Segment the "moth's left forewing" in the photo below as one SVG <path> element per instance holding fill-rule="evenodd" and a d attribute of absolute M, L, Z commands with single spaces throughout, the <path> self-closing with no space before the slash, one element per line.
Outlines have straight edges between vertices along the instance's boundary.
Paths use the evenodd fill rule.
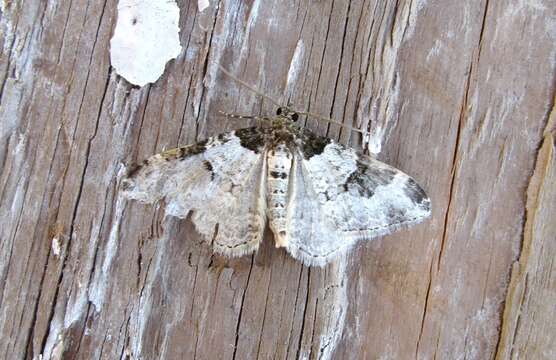
<path fill-rule="evenodd" d="M 319 188 L 322 204 L 326 213 L 335 214 L 337 228 L 347 236 L 359 239 L 368 239 L 391 232 L 403 225 L 410 225 L 421 221 L 430 215 L 430 201 L 422 188 L 410 176 L 395 168 L 365 155 L 358 154 L 354 151 L 336 143 L 332 142 L 326 146 L 321 154 L 313 156 L 305 162 L 309 176 L 324 167 L 329 167 L 333 168 L 321 183 L 325 182 L 329 185 Z"/>
<path fill-rule="evenodd" d="M 411 177 L 399 170 L 372 158 L 360 155 L 357 161 L 358 167 L 356 171 L 350 175 L 345 185 L 346 193 L 343 197 L 348 201 L 360 201 L 362 211 L 357 213 L 355 217 L 356 221 L 352 221 L 353 225 L 345 229 L 352 236 L 362 239 L 370 239 L 374 237 L 390 233 L 403 226 L 408 226 L 420 222 L 431 215 L 430 200 L 422 188 Z"/>
<path fill-rule="evenodd" d="M 369 239 L 389 233 L 401 227 L 420 222 L 430 215 L 430 201 L 425 193 L 415 180 L 399 170 L 367 156 L 358 154 L 354 150 L 329 140 L 314 135 L 300 146 L 297 156 L 299 167 L 296 173 L 296 186 L 305 190 L 294 193 L 294 203 L 302 201 L 311 204 L 303 206 L 311 210 L 311 225 L 304 224 L 305 233 L 292 229 L 297 236 L 292 239 L 290 253 L 306 263 L 323 265 L 335 256 L 347 250 L 358 240 Z M 300 222 L 293 221 L 293 226 L 302 226 Z"/>

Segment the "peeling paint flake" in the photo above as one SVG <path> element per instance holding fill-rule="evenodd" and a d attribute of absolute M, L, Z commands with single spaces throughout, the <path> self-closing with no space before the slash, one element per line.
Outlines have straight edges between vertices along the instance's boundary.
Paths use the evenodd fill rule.
<path fill-rule="evenodd" d="M 168 61 L 178 56 L 182 49 L 179 40 L 179 8 L 174 0 L 120 0 L 118 6 L 118 17 L 116 27 L 111 42 L 110 56 L 112 65 L 117 73 L 133 84 L 141 86 L 154 82 L 161 76 Z"/>
<path fill-rule="evenodd" d="M 210 4 L 209 5 L 209 0 L 198 0 L 198 11 L 201 12 L 208 8 Z"/>
<path fill-rule="evenodd" d="M 304 42 L 300 39 L 297 43 L 294 53 L 291 60 L 287 75 L 286 85 L 288 97 L 292 95 L 294 87 L 302 70 L 303 60 L 305 51 Z"/>
<path fill-rule="evenodd" d="M 59 257 L 61 252 L 60 241 L 59 237 L 54 237 L 52 240 L 52 244 L 51 246 L 54 256 Z"/>
<path fill-rule="evenodd" d="M 370 153 L 374 156 L 378 155 L 381 151 L 382 147 L 382 142 L 384 138 L 384 130 L 380 125 L 376 125 L 378 126 L 374 129 L 374 131 L 371 135 L 363 139 L 368 143 L 367 147 Z"/>

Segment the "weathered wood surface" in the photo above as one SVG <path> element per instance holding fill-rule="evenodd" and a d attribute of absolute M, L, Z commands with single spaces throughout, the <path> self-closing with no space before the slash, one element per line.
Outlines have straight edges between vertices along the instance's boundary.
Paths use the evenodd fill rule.
<path fill-rule="evenodd" d="M 253 358 L 418 359 L 556 358 L 554 321 L 556 294 L 555 162 L 554 118 L 556 46 L 556 7 L 552 1 L 300 1 L 212 1 L 211 7 L 199 14 L 195 2 L 179 1 L 182 53 L 155 84 L 141 88 L 132 87 L 109 67 L 109 42 L 117 14 L 117 1 L 3 1 L 0 23 L 0 330 L 0 358 L 122 358 L 249 359 Z M 231 260 L 212 255 L 188 221 L 164 219 L 164 204 L 154 207 L 125 201 L 118 196 L 117 183 L 127 164 L 165 149 L 247 124 L 219 118 L 217 110 L 244 113 L 272 112 L 272 108 L 216 71 L 219 62 L 244 80 L 286 103 L 372 130 L 371 149 L 383 151 L 377 156 L 415 176 L 431 194 L 434 212 L 430 222 L 360 246 L 348 258 L 322 269 L 306 268 L 272 247 L 270 233 L 258 255 Z M 312 121 L 309 126 L 356 148 L 364 145 L 357 134 Z"/>
<path fill-rule="evenodd" d="M 538 154 L 534 172 L 528 185 L 526 210 L 528 215 L 525 222 L 520 260 L 513 264 L 510 282 L 504 312 L 499 350 L 497 354 L 499 359 L 509 358 L 546 359 L 556 358 L 556 296 L 556 272 L 554 265 L 556 250 L 556 223 L 555 219 L 556 209 L 556 112 L 552 108 L 544 139 Z"/>

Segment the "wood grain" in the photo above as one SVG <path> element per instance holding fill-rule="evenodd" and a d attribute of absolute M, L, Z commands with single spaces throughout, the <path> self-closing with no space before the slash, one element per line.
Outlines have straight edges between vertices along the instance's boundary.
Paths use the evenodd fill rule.
<path fill-rule="evenodd" d="M 550 118 L 544 133 L 544 138 L 536 160 L 535 168 L 528 187 L 524 233 L 519 260 L 513 264 L 508 292 L 505 305 L 500 340 L 496 357 L 500 359 L 510 358 L 514 359 L 525 358 L 553 358 L 556 354 L 556 325 L 553 320 L 556 316 L 556 271 L 554 264 L 556 249 L 556 223 L 553 218 L 556 211 L 556 163 L 556 114 L 553 106 L 550 113 Z"/>
<path fill-rule="evenodd" d="M 3 0 L 0 10 L 0 357 L 8 359 L 68 358 L 303 359 L 555 358 L 556 350 L 554 315 L 556 298 L 554 209 L 556 189 L 555 173 L 554 106 L 556 83 L 556 9 L 550 1 L 309 1 L 211 1 L 211 6 L 199 14 L 196 1 L 179 1 L 182 54 L 169 64 L 158 82 L 141 88 L 128 85 L 109 65 L 109 42 L 117 18 L 117 2 Z M 422 225 L 361 245 L 348 257 L 322 269 L 304 267 L 273 246 L 270 232 L 258 254 L 233 260 L 213 255 L 188 221 L 164 217 L 164 204 L 148 206 L 126 201 L 118 195 L 118 182 L 128 165 L 165 149 L 249 124 L 220 117 L 218 111 L 251 114 L 274 112 L 273 106 L 218 72 L 218 63 L 265 93 L 299 110 L 314 112 L 372 132 L 369 139 L 340 127 L 311 119 L 306 126 L 351 146 L 378 153 L 377 157 L 411 174 L 423 184 L 432 198 L 433 218 Z"/>

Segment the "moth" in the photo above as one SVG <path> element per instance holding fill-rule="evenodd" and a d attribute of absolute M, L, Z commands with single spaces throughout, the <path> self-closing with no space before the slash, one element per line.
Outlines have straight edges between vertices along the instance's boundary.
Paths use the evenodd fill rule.
<path fill-rule="evenodd" d="M 223 133 L 192 145 L 172 149 L 153 156 L 132 170 L 121 182 L 125 197 L 152 204 L 164 198 L 166 205 L 166 214 L 185 219 L 190 214 L 197 231 L 210 241 L 215 252 L 234 257 L 254 253 L 260 245 L 267 222 L 273 233 L 276 247 L 283 247 L 291 256 L 307 265 L 323 266 L 339 255 L 347 252 L 358 240 L 367 240 L 422 221 L 431 215 L 430 199 L 416 181 L 401 171 L 325 137 L 321 137 L 296 123 L 300 114 L 281 106 L 275 116 L 262 118 L 261 125 Z"/>

